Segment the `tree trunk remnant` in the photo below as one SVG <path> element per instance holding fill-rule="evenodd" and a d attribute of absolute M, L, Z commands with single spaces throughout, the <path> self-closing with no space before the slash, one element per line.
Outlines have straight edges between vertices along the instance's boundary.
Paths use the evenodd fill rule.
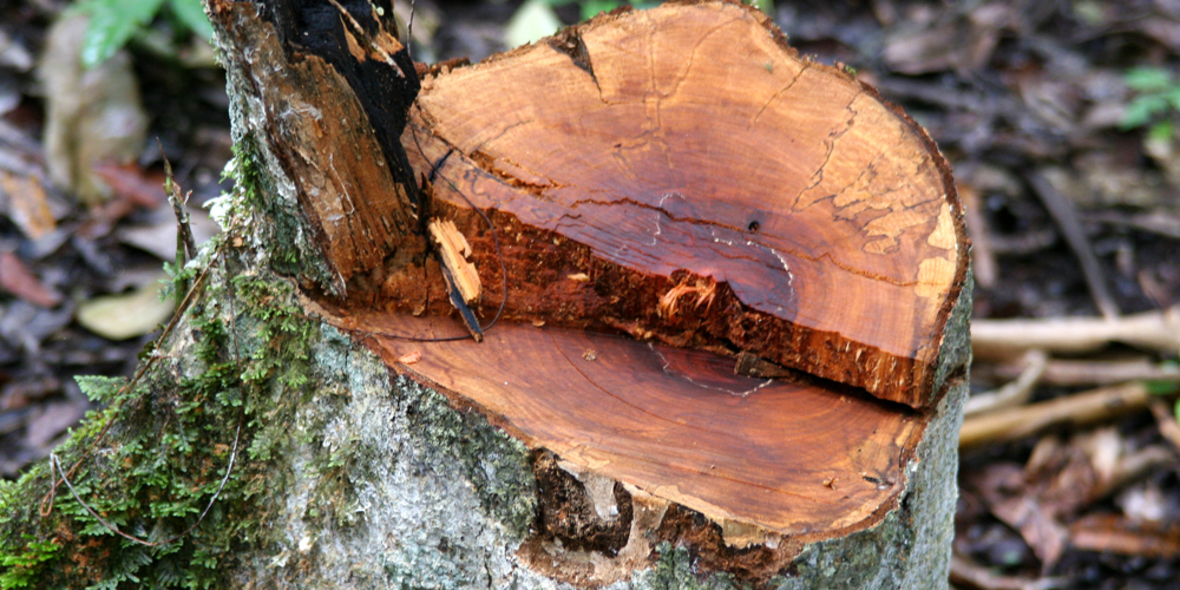
<path fill-rule="evenodd" d="M 956 496 L 957 435 L 966 388 L 971 279 L 961 209 L 946 163 L 921 127 L 846 72 L 799 57 L 764 14 L 730 1 L 675 1 L 647 11 L 618 10 L 479 64 L 416 65 L 394 37 L 391 5 L 357 0 L 207 1 L 229 80 L 239 181 L 227 214 L 227 236 L 202 255 L 196 293 L 136 384 L 104 396 L 116 400 L 103 421 L 80 431 L 61 457 L 85 496 L 122 529 L 162 538 L 200 521 L 192 533 L 162 548 L 145 548 L 106 534 L 70 495 L 0 522 L 0 551 L 32 556 L 28 538 L 65 548 L 74 565 L 50 570 L 55 553 L 23 569 L 58 587 L 139 577 L 162 586 L 190 580 L 266 588 L 945 588 Z M 0 504 L 47 496 L 58 483 L 42 468 L 0 494 Z M 245 454 L 215 495 L 228 442 L 236 418 Z M 214 500 L 209 518 L 157 505 L 181 491 L 190 503 Z M 204 420 L 199 440 L 156 434 Z M 175 485 L 140 462 L 179 477 L 199 482 Z M 98 476 L 109 466 L 126 468 L 128 477 Z"/>

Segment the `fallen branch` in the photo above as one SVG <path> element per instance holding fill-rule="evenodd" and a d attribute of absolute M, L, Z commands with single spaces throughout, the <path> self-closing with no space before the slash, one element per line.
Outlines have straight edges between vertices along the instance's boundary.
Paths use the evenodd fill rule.
<path fill-rule="evenodd" d="M 1101 386 L 1132 381 L 1152 381 L 1175 382 L 1180 381 L 1180 366 L 1160 363 L 1146 355 L 1137 358 L 1118 360 L 1073 360 L 1049 359 L 1038 381 L 1042 385 L 1076 386 Z M 972 378 L 989 378 L 999 381 L 1009 381 L 1017 379 L 1027 370 L 1027 360 L 1021 359 L 996 365 L 979 364 L 972 368 Z"/>
<path fill-rule="evenodd" d="M 1035 349 L 1028 352 L 1024 357 L 1022 361 L 1024 369 L 1014 380 L 995 391 L 974 395 L 969 399 L 965 407 L 965 416 L 979 415 L 989 412 L 1021 405 L 1029 400 L 1033 391 L 1044 373 L 1048 362 L 1047 354 L 1043 350 Z"/>
<path fill-rule="evenodd" d="M 1146 407 L 1152 395 L 1144 382 L 1132 382 L 1123 385 L 1097 389 L 1026 406 L 994 412 L 966 419 L 960 432 L 960 447 L 965 448 L 983 443 L 1013 440 L 1031 435 L 1051 426 L 1061 424 L 1084 425 L 1110 419 Z"/>
<path fill-rule="evenodd" d="M 1041 171 L 1035 171 L 1028 175 L 1028 180 L 1033 189 L 1059 227 L 1067 243 L 1074 252 L 1079 262 L 1089 289 L 1096 305 L 1106 320 L 1115 320 L 1120 314 L 1117 304 L 1109 290 L 1101 267 L 1078 217 L 1072 202 L 1058 191 Z"/>
<path fill-rule="evenodd" d="M 1094 318 L 988 320 L 974 320 L 972 326 L 972 344 L 976 359 L 1009 359 L 1031 349 L 1038 348 L 1049 352 L 1082 353 L 1097 350 L 1113 342 L 1117 342 L 1169 354 L 1176 354 L 1180 346 L 1180 305 L 1165 310 L 1120 317 L 1110 321 Z"/>

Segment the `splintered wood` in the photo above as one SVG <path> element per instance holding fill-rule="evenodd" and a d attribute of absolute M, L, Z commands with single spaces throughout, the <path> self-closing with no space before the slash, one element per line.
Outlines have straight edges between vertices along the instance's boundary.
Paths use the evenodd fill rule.
<path fill-rule="evenodd" d="M 466 260 L 471 253 L 471 249 L 463 235 L 459 233 L 452 220 L 430 220 L 428 227 L 428 231 L 438 250 L 443 266 L 447 269 L 449 278 L 460 294 L 464 302 L 470 304 L 479 298 L 481 292 L 479 275 L 475 267 Z"/>
<path fill-rule="evenodd" d="M 930 406 L 947 375 L 939 371 L 947 321 L 965 286 L 968 258 L 960 205 L 946 164 L 923 130 L 896 108 L 845 72 L 798 57 L 764 16 L 734 4 L 714 3 L 605 16 L 480 64 L 427 77 L 403 143 L 420 171 L 440 161 L 432 211 L 453 223 L 472 246 L 471 259 L 486 286 L 501 281 L 491 233 L 467 203 L 488 211 L 506 241 L 502 254 L 509 277 L 505 318 L 571 327 L 607 328 L 679 346 L 752 354 L 765 361 L 867 390 L 874 396 L 920 408 Z M 422 302 L 403 290 L 408 282 L 392 276 L 381 296 L 388 310 L 403 312 Z M 496 309 L 505 294 L 487 288 L 476 310 Z M 426 304 L 431 313 L 449 313 L 447 302 L 438 297 Z"/>

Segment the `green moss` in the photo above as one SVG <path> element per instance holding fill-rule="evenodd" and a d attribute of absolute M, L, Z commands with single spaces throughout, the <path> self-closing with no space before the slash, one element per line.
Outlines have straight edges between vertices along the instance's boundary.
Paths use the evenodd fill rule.
<path fill-rule="evenodd" d="M 44 542 L 36 541 L 32 535 L 25 534 L 21 536 L 26 543 L 21 547 L 4 548 L 4 554 L 0 559 L 0 567 L 4 568 L 4 572 L 0 576 L 0 589 L 21 588 L 27 587 L 39 578 L 44 567 L 57 558 L 57 553 L 61 546 L 54 542 Z"/>
<path fill-rule="evenodd" d="M 148 352 L 156 358 L 137 381 L 88 376 L 78 379 L 83 391 L 107 407 L 91 413 L 56 452 L 78 496 L 101 517 L 124 533 L 155 543 L 177 538 L 169 543 L 150 547 L 116 535 L 60 484 L 51 497 L 48 466 L 36 466 L 17 482 L 0 484 L 0 587 L 179 588 L 226 587 L 222 571 L 267 516 L 265 503 L 267 460 L 285 441 L 286 432 L 261 427 L 293 413 L 309 376 L 308 354 L 318 335 L 318 325 L 305 319 L 286 281 L 239 272 L 235 259 L 224 255 L 208 273 L 204 288 L 168 340 Z M 241 429 L 235 468 L 225 477 L 239 423 Z M 187 533 L 209 506 L 203 522 Z M 47 515 L 38 515 L 43 500 Z"/>

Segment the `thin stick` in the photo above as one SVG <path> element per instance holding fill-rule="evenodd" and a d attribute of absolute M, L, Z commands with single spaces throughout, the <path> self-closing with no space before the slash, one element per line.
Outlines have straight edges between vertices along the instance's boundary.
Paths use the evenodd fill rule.
<path fill-rule="evenodd" d="M 407 26 L 407 37 L 405 42 L 405 46 L 407 49 L 407 55 L 413 60 L 412 50 L 413 32 L 413 26 L 415 11 L 415 0 L 411 0 L 410 5 L 410 17 Z"/>
<path fill-rule="evenodd" d="M 960 185 L 958 191 L 964 206 L 964 214 L 967 228 L 972 240 L 972 253 L 975 281 L 984 288 L 990 288 L 994 286 L 998 275 L 997 261 L 991 246 L 991 232 L 986 219 L 981 210 L 979 194 L 969 185 Z"/>
<path fill-rule="evenodd" d="M 960 447 L 969 447 L 983 443 L 1013 440 L 1029 436 L 1051 426 L 1062 424 L 1082 425 L 1107 420 L 1146 407 L 1152 396 L 1145 384 L 1141 382 L 1133 382 L 1118 386 L 1098 389 L 1066 396 L 1035 404 L 993 412 L 966 419 L 960 432 Z"/>
<path fill-rule="evenodd" d="M 972 344 L 976 359 L 1009 359 L 1030 349 L 1039 348 L 1049 352 L 1082 353 L 1097 350 L 1112 342 L 1119 342 L 1175 356 L 1180 348 L 1180 305 L 1167 310 L 1148 312 L 1122 317 L 1114 321 L 1091 318 L 1017 319 L 1013 320 L 973 320 L 971 328 Z"/>
<path fill-rule="evenodd" d="M 1097 307 L 1106 319 L 1112 320 L 1118 317 L 1120 313 L 1118 307 L 1107 286 L 1104 275 L 1074 208 L 1068 198 L 1058 192 L 1041 172 L 1035 171 L 1028 175 L 1028 181 L 1057 224 L 1070 247 L 1079 261 L 1087 284 Z"/>
<path fill-rule="evenodd" d="M 1021 405 L 1028 401 L 1036 385 L 1045 371 L 1048 363 L 1048 356 L 1043 350 L 1035 349 L 1028 352 L 1023 359 L 1025 367 L 1022 373 L 1014 380 L 995 391 L 974 395 L 968 399 L 964 412 L 966 416 L 981 415 L 985 413 Z"/>
<path fill-rule="evenodd" d="M 1180 382 L 1180 366 L 1157 362 L 1146 355 L 1138 358 L 1121 360 L 1075 360 L 1049 359 L 1039 380 L 1042 385 L 1082 386 L 1099 386 L 1136 380 L 1153 381 Z M 1023 360 L 995 365 L 979 363 L 972 367 L 972 377 L 981 377 L 1002 380 L 1014 380 L 1027 368 L 1027 361 Z"/>
<path fill-rule="evenodd" d="M 997 575 L 993 570 L 974 563 L 957 554 L 952 554 L 950 566 L 950 578 L 952 582 L 986 590 L 1048 590 L 1069 586 L 1069 580 L 1063 577 L 1057 578 L 1050 578 L 1030 579 L 1021 577 Z"/>
<path fill-rule="evenodd" d="M 167 196 L 177 221 L 178 238 L 183 242 L 188 261 L 194 259 L 197 255 L 197 248 L 191 228 L 189 216 L 185 209 L 188 199 L 191 195 L 191 191 L 182 197 L 180 188 L 174 180 L 171 165 L 164 153 L 161 142 L 157 139 L 160 153 L 165 165 L 166 177 L 165 185 Z"/>
<path fill-rule="evenodd" d="M 1177 417 L 1174 412 L 1172 404 L 1166 403 L 1161 399 L 1157 398 L 1150 401 L 1150 408 L 1159 428 L 1161 435 L 1178 450 L 1180 450 L 1180 423 L 1177 422 Z"/>

